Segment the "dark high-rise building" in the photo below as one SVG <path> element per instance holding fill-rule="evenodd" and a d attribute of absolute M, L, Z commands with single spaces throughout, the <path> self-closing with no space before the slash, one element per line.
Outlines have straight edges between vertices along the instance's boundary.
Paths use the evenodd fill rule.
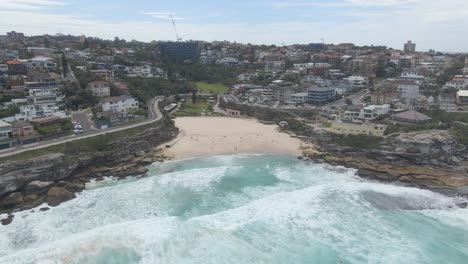
<path fill-rule="evenodd" d="M 408 41 L 408 42 L 404 44 L 404 51 L 407 52 L 415 52 L 416 48 L 416 44 L 414 43 L 411 42 L 413 41 Z"/>
<path fill-rule="evenodd" d="M 172 60 L 179 61 L 190 60 L 194 60 L 198 59 L 200 53 L 199 42 L 166 42 L 161 44 L 161 54 L 163 58 L 168 58 Z"/>

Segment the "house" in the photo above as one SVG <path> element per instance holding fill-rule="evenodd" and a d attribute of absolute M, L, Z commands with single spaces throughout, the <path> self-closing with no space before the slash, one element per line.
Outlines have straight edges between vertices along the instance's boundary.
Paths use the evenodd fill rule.
<path fill-rule="evenodd" d="M 367 77 L 357 76 L 349 76 L 349 77 L 342 79 L 349 82 L 353 85 L 354 90 L 355 89 L 359 89 L 366 88 L 369 82 L 369 80 Z"/>
<path fill-rule="evenodd" d="M 313 87 L 308 89 L 307 94 L 306 101 L 308 104 L 317 105 L 321 105 L 325 104 L 329 102 L 335 98 L 336 93 L 334 88 L 326 87 Z"/>
<path fill-rule="evenodd" d="M 433 119 L 428 116 L 423 114 L 415 111 L 414 110 L 410 110 L 404 112 L 392 115 L 392 119 L 395 121 L 405 123 L 421 124 L 426 123 L 430 123 Z"/>
<path fill-rule="evenodd" d="M 363 108 L 360 112 L 359 118 L 366 120 L 371 120 L 376 118 L 380 116 L 386 115 L 389 113 L 390 109 L 390 105 L 386 104 L 382 105 L 371 105 Z"/>
<path fill-rule="evenodd" d="M 368 76 L 374 74 L 375 69 L 376 65 L 373 61 L 369 60 L 359 59 L 355 59 L 348 62 L 348 69 L 351 73 L 356 74 L 360 74 Z"/>
<path fill-rule="evenodd" d="M 320 109 L 320 115 L 328 119 L 337 120 L 342 118 L 344 114 L 344 110 L 340 107 L 336 106 L 328 106 Z M 359 115 L 359 112 L 358 113 Z"/>
<path fill-rule="evenodd" d="M 98 123 L 98 127 L 103 128 L 103 124 L 107 125 L 107 127 L 111 126 L 115 126 L 120 124 L 123 123 L 128 122 L 129 118 L 128 113 L 119 111 L 114 109 L 113 109 L 111 110 L 110 110 L 98 113 L 97 116 L 100 119 L 104 119 L 108 122 L 96 122 Z"/>
<path fill-rule="evenodd" d="M 35 58 L 27 60 L 26 59 L 23 63 L 28 71 L 43 71 L 48 72 L 55 71 L 56 67 L 56 62 L 51 59 L 47 57 L 35 57 Z"/>
<path fill-rule="evenodd" d="M 125 92 L 128 92 L 129 89 L 127 84 L 122 82 L 114 82 L 113 85 L 118 89 Z"/>
<path fill-rule="evenodd" d="M 361 135 L 376 136 L 383 137 L 384 133 L 387 128 L 387 125 L 370 123 L 361 123 L 363 124 L 348 122 L 335 121 L 331 123 L 330 132 L 337 134 L 344 135 Z"/>
<path fill-rule="evenodd" d="M 424 76 L 419 74 L 418 72 L 414 71 L 406 70 L 408 71 L 403 71 L 401 74 L 400 79 L 404 80 L 415 81 L 417 84 L 422 85 L 425 79 L 425 77 Z"/>
<path fill-rule="evenodd" d="M 0 141 L 11 138 L 12 133 L 12 125 L 4 121 L 0 120 Z"/>
<path fill-rule="evenodd" d="M 27 79 L 25 83 L 25 89 L 29 91 L 29 95 L 26 97 L 29 104 L 57 103 L 63 100 L 63 97 L 59 89 L 59 84 L 60 76 L 55 73 L 46 73 L 34 71 L 29 73 Z"/>
<path fill-rule="evenodd" d="M 374 104 L 390 104 L 397 100 L 399 95 L 397 92 L 393 92 L 389 91 L 391 92 L 380 92 L 372 93 L 371 96 L 371 102 Z"/>
<path fill-rule="evenodd" d="M 228 116 L 240 116 L 241 114 L 241 112 L 237 110 L 230 109 L 226 109 L 226 112 Z"/>
<path fill-rule="evenodd" d="M 300 93 L 295 93 L 291 95 L 289 100 L 288 103 L 291 104 L 295 105 L 302 104 L 306 103 L 307 94 L 306 92 L 302 92 Z"/>
<path fill-rule="evenodd" d="M 343 112 L 343 120 L 349 121 L 353 121 L 360 118 L 361 114 L 361 111 L 362 107 L 352 107 L 354 108 L 349 108 L 349 109 Z"/>
<path fill-rule="evenodd" d="M 438 97 L 439 109 L 449 112 L 453 112 L 457 110 L 456 101 L 456 94 L 454 93 L 440 93 Z"/>
<path fill-rule="evenodd" d="M 26 105 L 20 106 L 20 113 L 15 115 L 15 119 L 18 120 L 31 120 L 37 118 L 55 115 L 60 116 L 67 115 L 63 112 L 59 112 L 59 107 L 57 107 L 55 103 L 48 103 L 44 104 Z"/>
<path fill-rule="evenodd" d="M 10 76 L 11 75 L 23 75 L 27 73 L 26 67 L 20 61 L 10 60 L 12 61 L 7 61 L 6 63 L 8 66 Z"/>
<path fill-rule="evenodd" d="M 37 118 L 30 120 L 30 123 L 37 127 L 49 126 L 52 125 L 60 123 L 64 121 L 64 119 L 63 117 L 53 116 L 47 116 L 43 117 Z"/>
<path fill-rule="evenodd" d="M 8 65 L 6 64 L 0 64 L 0 75 L 3 75 L 8 73 L 9 69 Z"/>
<path fill-rule="evenodd" d="M 104 69 L 99 69 L 95 70 L 91 70 L 90 72 L 97 76 L 99 78 L 104 80 L 109 81 L 110 77 L 112 74 L 112 72 L 108 70 Z M 101 68 L 103 68 L 107 67 L 107 65 L 106 65 Z"/>
<path fill-rule="evenodd" d="M 397 85 L 397 90 L 400 94 L 400 97 L 404 99 L 416 99 L 420 97 L 419 89 L 419 85 L 414 81 L 404 80 L 397 80 L 393 83 Z"/>
<path fill-rule="evenodd" d="M 130 109 L 136 109 L 140 106 L 139 105 L 138 101 L 134 98 L 130 96 L 126 95 L 121 95 L 123 96 L 113 97 L 108 97 L 101 100 L 100 103 L 101 106 L 104 113 L 105 112 L 111 110 L 116 110 L 120 112 L 126 112 Z"/>
<path fill-rule="evenodd" d="M 283 61 L 266 61 L 265 64 L 265 72 L 271 72 L 275 73 L 277 72 L 281 72 L 285 70 L 285 62 Z"/>
<path fill-rule="evenodd" d="M 464 105 L 468 105 L 468 90 L 459 90 L 461 91 L 457 91 L 456 98 L 456 100 L 457 104 Z"/>
<path fill-rule="evenodd" d="M 36 134 L 36 133 L 32 124 L 28 122 L 18 120 L 11 123 L 12 129 L 12 135 L 16 137 L 26 137 L 31 136 Z"/>
<path fill-rule="evenodd" d="M 96 81 L 88 83 L 87 88 L 87 90 L 91 91 L 94 96 L 99 97 L 109 97 L 110 95 L 110 87 L 108 82 L 102 81 Z"/>

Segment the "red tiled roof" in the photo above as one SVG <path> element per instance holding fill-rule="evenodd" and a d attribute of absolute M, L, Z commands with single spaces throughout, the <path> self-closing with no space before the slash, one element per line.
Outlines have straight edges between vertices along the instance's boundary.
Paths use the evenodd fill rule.
<path fill-rule="evenodd" d="M 11 61 L 7 61 L 6 64 L 10 64 L 17 65 L 23 64 L 21 62 L 12 60 Z"/>

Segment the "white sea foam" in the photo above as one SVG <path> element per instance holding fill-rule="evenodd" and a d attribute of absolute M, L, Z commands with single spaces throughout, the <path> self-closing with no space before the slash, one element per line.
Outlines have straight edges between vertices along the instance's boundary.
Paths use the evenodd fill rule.
<path fill-rule="evenodd" d="M 124 262 L 113 263 L 336 263 L 342 260 L 346 263 L 464 263 L 468 254 L 466 247 L 468 236 L 467 210 L 452 207 L 458 200 L 423 190 L 371 182 L 356 178 L 353 170 L 303 163 L 291 158 L 264 155 L 228 156 L 174 162 L 161 169 L 154 165 L 150 166 L 155 176 L 121 181 L 106 180 L 81 193 L 77 198 L 44 212 L 19 212 L 11 225 L 0 227 L 0 263 L 77 263 L 96 263 L 97 259 L 112 257 Z"/>

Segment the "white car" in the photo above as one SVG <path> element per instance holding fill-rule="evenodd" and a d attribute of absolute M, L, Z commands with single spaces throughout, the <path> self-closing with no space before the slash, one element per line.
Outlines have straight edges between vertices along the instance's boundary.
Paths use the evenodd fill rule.
<path fill-rule="evenodd" d="M 74 134 L 80 134 L 84 132 L 80 129 L 74 129 Z"/>

